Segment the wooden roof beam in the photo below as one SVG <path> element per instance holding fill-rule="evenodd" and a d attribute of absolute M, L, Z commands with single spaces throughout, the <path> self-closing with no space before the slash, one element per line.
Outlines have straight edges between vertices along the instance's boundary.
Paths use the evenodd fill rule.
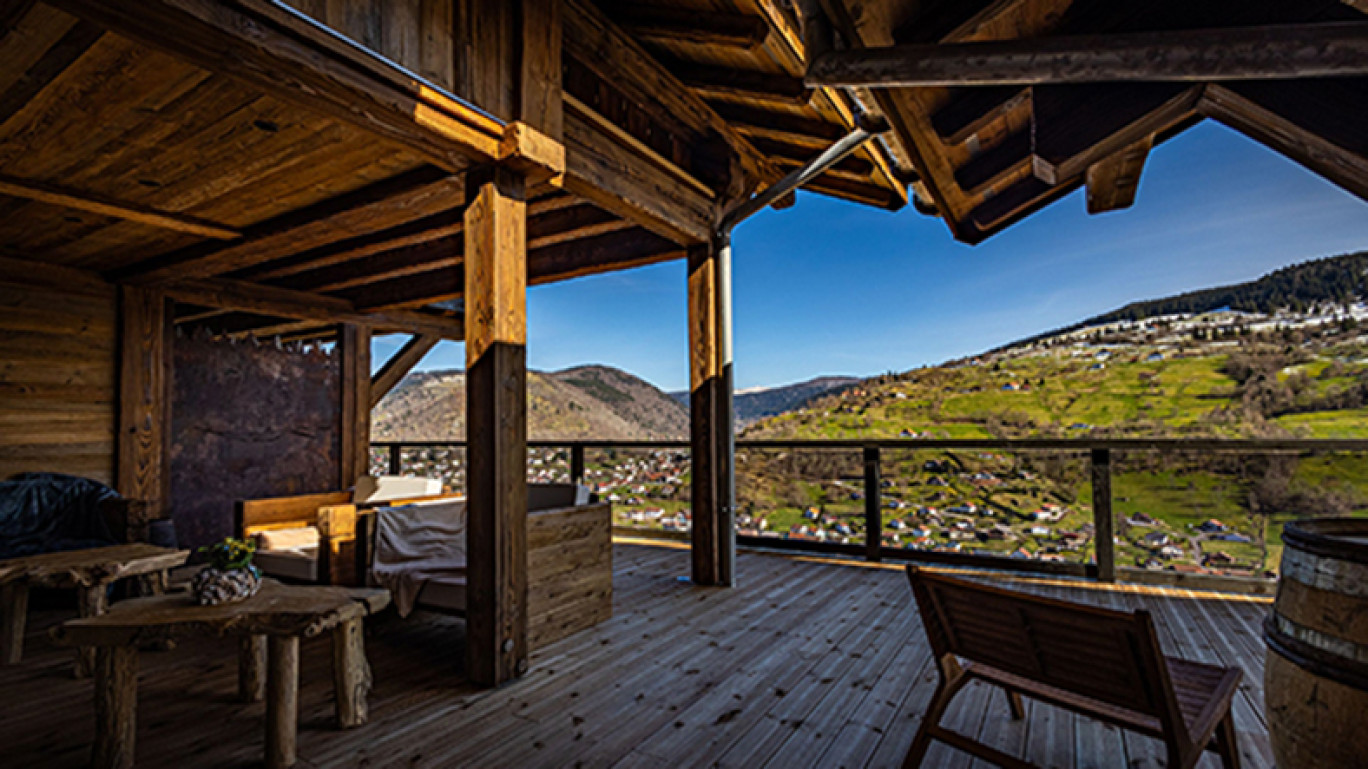
<path fill-rule="evenodd" d="M 358 309 L 354 303 L 345 299 L 220 278 L 211 278 L 186 281 L 169 285 L 164 290 L 169 297 L 179 301 L 237 311 L 271 316 L 337 323 L 352 323 L 365 326 L 435 334 L 443 338 L 463 339 L 464 333 L 462 321 L 428 313 L 396 311 L 384 312 L 368 312 Z"/>
<path fill-rule="evenodd" d="M 672 59 L 665 63 L 674 75 L 705 98 L 736 98 L 785 104 L 806 105 L 812 100 L 813 89 L 804 84 L 803 79 L 782 74 L 707 65 Z"/>
<path fill-rule="evenodd" d="M 404 378 L 441 339 L 435 335 L 418 334 L 413 336 L 409 341 L 389 358 L 372 378 L 370 389 L 370 405 L 373 409 Z"/>
<path fill-rule="evenodd" d="M 1325 80 L 1315 82 L 1277 83 L 1213 84 L 1207 87 L 1198 106 L 1199 112 L 1245 134 L 1333 181 L 1368 201 L 1368 132 L 1364 132 L 1361 106 L 1368 101 L 1368 89 L 1361 81 Z"/>
<path fill-rule="evenodd" d="M 120 219 L 159 228 L 215 239 L 230 240 L 240 237 L 240 231 L 230 227 L 183 214 L 161 211 L 145 206 L 115 200 L 102 196 L 49 183 L 19 179 L 0 174 L 0 194 Z"/>
<path fill-rule="evenodd" d="M 1185 87 L 1178 84 L 1139 83 L 1124 85 L 1037 86 L 1033 89 L 1032 146 L 1034 175 L 1046 184 L 1058 184 L 1081 177 L 1091 165 L 1109 157 L 1149 135 L 1162 132 L 1191 118 L 1202 92 L 1202 86 Z"/>
<path fill-rule="evenodd" d="M 240 272 L 318 245 L 352 236 L 363 236 L 373 227 L 377 218 L 396 217 L 411 211 L 420 211 L 459 195 L 463 181 L 434 166 L 424 166 L 253 225 L 244 230 L 242 238 L 232 242 L 195 245 L 118 271 L 112 277 L 120 281 L 150 284 L 190 278 L 199 278 Z"/>
<path fill-rule="evenodd" d="M 1126 148 L 1088 167 L 1086 174 L 1087 209 L 1090 214 L 1097 214 L 1131 207 L 1137 194 L 1139 181 L 1144 165 L 1155 140 L 1155 136 L 1150 134 Z"/>
<path fill-rule="evenodd" d="M 283 101 L 320 112 L 371 134 L 405 146 L 430 162 L 449 171 L 460 171 L 475 162 L 496 162 L 500 157 L 505 125 L 483 111 L 421 79 L 301 14 L 274 0 L 239 0 L 232 4 L 208 0 L 50 0 L 56 7 L 105 27 L 118 34 L 162 50 L 209 71 L 229 76 Z"/>
<path fill-rule="evenodd" d="M 848 133 L 848 129 L 840 125 L 822 120 L 805 117 L 786 112 L 779 112 L 727 102 L 719 101 L 712 104 L 720 115 L 734 125 L 744 134 L 750 137 L 760 137 L 800 144 L 821 149 L 825 148 Z"/>
<path fill-rule="evenodd" d="M 635 2 L 613 2 L 603 9 L 617 24 L 639 39 L 655 42 L 674 43 L 681 42 L 709 46 L 750 50 L 764 43 L 769 34 L 769 27 L 763 19 L 752 15 L 719 11 L 702 12 L 659 6 L 650 6 Z"/>
<path fill-rule="evenodd" d="M 1003 41 L 894 46 L 829 52 L 808 67 L 807 85 L 882 87 L 986 86 L 1073 83 L 1292 79 L 1368 75 L 1368 22 L 1346 22 L 1038 38 Z"/>

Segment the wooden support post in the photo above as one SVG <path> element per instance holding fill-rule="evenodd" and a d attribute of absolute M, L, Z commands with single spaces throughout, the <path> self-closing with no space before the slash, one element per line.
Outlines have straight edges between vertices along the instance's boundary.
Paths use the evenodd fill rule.
<path fill-rule="evenodd" d="M 388 464 L 388 471 L 390 475 L 395 476 L 402 475 L 403 464 L 402 445 L 398 444 L 393 444 L 389 447 Z"/>
<path fill-rule="evenodd" d="M 873 562 L 882 561 L 882 524 L 880 451 L 877 446 L 863 448 L 864 490 L 865 497 L 866 559 Z"/>
<path fill-rule="evenodd" d="M 78 600 L 78 615 L 82 618 L 88 618 L 102 615 L 106 611 L 107 605 L 108 586 L 103 584 L 92 585 L 79 588 L 77 592 Z M 91 675 L 95 667 L 95 649 L 91 647 L 80 647 L 77 651 L 75 674 L 76 678 L 85 678 Z"/>
<path fill-rule="evenodd" d="M 240 638 L 238 679 L 239 685 L 239 699 L 244 702 L 257 702 L 262 700 L 265 694 L 267 661 L 267 640 L 265 635 L 253 635 Z"/>
<path fill-rule="evenodd" d="M 468 201 L 465 217 L 465 270 L 467 333 L 467 468 L 469 585 L 467 615 L 467 676 L 476 683 L 493 687 L 524 673 L 527 667 L 527 645 L 526 304 L 525 192 L 523 178 L 503 169 L 488 169 L 472 173 L 466 185 Z"/>
<path fill-rule="evenodd" d="M 96 717 L 96 733 L 92 753 L 91 765 L 97 769 L 128 769 L 134 765 L 136 723 L 138 650 L 133 646 L 108 646 L 99 648 L 96 654 L 96 677 L 94 689 L 94 706 Z"/>
<path fill-rule="evenodd" d="M 571 447 L 570 466 L 570 475 L 572 484 L 582 484 L 584 480 L 585 470 L 585 447 L 581 444 L 576 444 Z"/>
<path fill-rule="evenodd" d="M 340 330 L 340 349 L 342 357 L 342 394 L 340 483 L 342 488 L 350 488 L 362 476 L 369 473 L 370 419 L 371 402 L 370 393 L 371 380 L 370 363 L 371 332 L 369 328 L 345 323 Z"/>
<path fill-rule="evenodd" d="M 299 637 L 269 636 L 268 643 L 267 697 L 266 708 L 265 764 L 268 769 L 286 769 L 296 764 L 297 754 L 296 746 L 298 713 L 298 683 Z"/>
<path fill-rule="evenodd" d="M 1114 523 L 1112 511 L 1111 478 L 1111 459 L 1110 450 L 1098 448 L 1091 451 L 1091 478 L 1094 516 L 1094 541 L 1099 580 L 1105 582 L 1116 582 L 1114 535 Z"/>
<path fill-rule="evenodd" d="M 690 248 L 688 259 L 688 308 L 691 394 L 690 399 L 691 420 L 692 578 L 695 584 L 706 586 L 729 586 L 732 581 L 731 567 L 734 544 L 731 530 L 730 483 L 731 464 L 729 398 L 731 366 L 724 356 L 724 320 L 721 309 L 723 287 L 717 249 L 709 245 Z"/>
<path fill-rule="evenodd" d="M 21 662 L 24 642 L 29 592 L 27 584 L 20 579 L 0 586 L 0 665 L 14 665 Z"/>
<path fill-rule="evenodd" d="M 368 721 L 368 697 L 372 683 L 372 674 L 365 655 L 361 618 L 342 623 L 333 630 L 333 657 L 336 713 L 339 728 L 346 729 L 362 725 Z"/>
<path fill-rule="evenodd" d="M 124 497 L 147 501 L 149 517 L 157 518 L 165 511 L 169 492 L 169 453 L 166 446 L 170 413 L 170 385 L 171 313 L 168 300 L 158 291 L 123 285 L 120 294 L 119 399 L 117 449 L 117 489 Z"/>

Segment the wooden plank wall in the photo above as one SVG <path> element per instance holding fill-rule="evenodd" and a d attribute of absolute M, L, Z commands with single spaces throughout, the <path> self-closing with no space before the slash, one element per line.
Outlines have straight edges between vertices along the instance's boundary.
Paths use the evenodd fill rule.
<path fill-rule="evenodd" d="M 117 302 L 113 286 L 74 283 L 64 288 L 56 284 L 37 285 L 18 282 L 22 278 L 0 269 L 0 478 L 27 471 L 63 472 L 114 484 L 115 457 Z"/>
<path fill-rule="evenodd" d="M 461 4 L 452 0 L 285 0 L 289 5 L 409 70 L 451 91 L 456 92 L 453 9 Z"/>
<path fill-rule="evenodd" d="M 530 512 L 528 519 L 528 647 L 534 650 L 604 621 L 612 616 L 613 592 L 612 570 L 611 509 L 609 502 L 561 509 Z"/>

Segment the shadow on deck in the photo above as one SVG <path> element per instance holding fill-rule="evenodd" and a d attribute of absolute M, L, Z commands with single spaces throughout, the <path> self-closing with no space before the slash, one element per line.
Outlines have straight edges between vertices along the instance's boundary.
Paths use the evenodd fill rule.
<path fill-rule="evenodd" d="M 739 555 L 737 590 L 701 589 L 676 579 L 689 570 L 686 550 L 619 543 L 615 549 L 615 616 L 609 622 L 538 651 L 527 677 L 496 691 L 480 691 L 460 683 L 461 622 L 423 614 L 403 621 L 382 616 L 368 630 L 368 652 L 375 675 L 370 724 L 345 733 L 333 730 L 329 647 L 324 638 L 305 643 L 302 650 L 299 751 L 301 766 L 662 767 L 671 766 L 898 767 L 935 685 L 935 673 L 905 577 L 900 570 L 748 553 Z M 139 766 L 259 766 L 263 749 L 262 705 L 236 703 L 236 648 L 227 642 L 200 640 L 168 653 L 141 654 L 137 757 Z M 1150 588 L 1102 589 L 1089 583 L 1022 578 L 998 580 L 1016 588 L 1116 608 L 1151 608 L 1167 653 L 1241 667 L 1246 675 L 1234 705 L 1244 766 L 1272 767 L 1263 712 L 1263 649 L 1258 627 L 1270 607 L 1259 599 Z M 72 679 L 69 654 L 48 643 L 45 629 L 68 615 L 48 610 L 32 616 L 25 663 L 0 670 L 0 738 L 6 766 L 78 767 L 87 763 L 93 730 L 90 682 Z M 944 724 L 1049 767 L 1163 766 L 1162 744 L 1028 700 L 1026 719 L 1012 722 L 1003 695 L 976 683 L 958 696 Z M 969 767 L 971 757 L 936 744 L 925 767 Z M 1211 755 L 1200 766 L 1219 765 Z"/>

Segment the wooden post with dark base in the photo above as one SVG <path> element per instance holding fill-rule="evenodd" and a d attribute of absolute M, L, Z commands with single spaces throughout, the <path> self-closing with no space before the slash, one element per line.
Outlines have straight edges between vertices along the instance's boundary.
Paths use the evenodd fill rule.
<path fill-rule="evenodd" d="M 1091 454 L 1091 476 L 1094 517 L 1094 533 L 1095 553 L 1098 571 L 1098 580 L 1105 582 L 1116 582 L 1114 528 L 1111 488 L 1111 455 L 1109 449 L 1092 449 Z"/>
<path fill-rule="evenodd" d="M 725 331 L 723 265 L 719 262 L 717 249 L 709 245 L 690 248 L 688 260 L 688 312 L 690 365 L 692 550 L 692 581 L 700 586 L 729 586 L 733 585 L 734 541 L 731 524 L 731 491 L 732 455 L 730 439 L 731 421 L 731 364 L 725 353 Z"/>
<path fill-rule="evenodd" d="M 466 184 L 465 251 L 467 392 L 468 532 L 467 675 L 475 684 L 497 686 L 524 673 L 528 657 L 527 627 L 526 340 L 526 251 L 524 179 L 509 170 L 497 168 L 471 171 Z"/>

